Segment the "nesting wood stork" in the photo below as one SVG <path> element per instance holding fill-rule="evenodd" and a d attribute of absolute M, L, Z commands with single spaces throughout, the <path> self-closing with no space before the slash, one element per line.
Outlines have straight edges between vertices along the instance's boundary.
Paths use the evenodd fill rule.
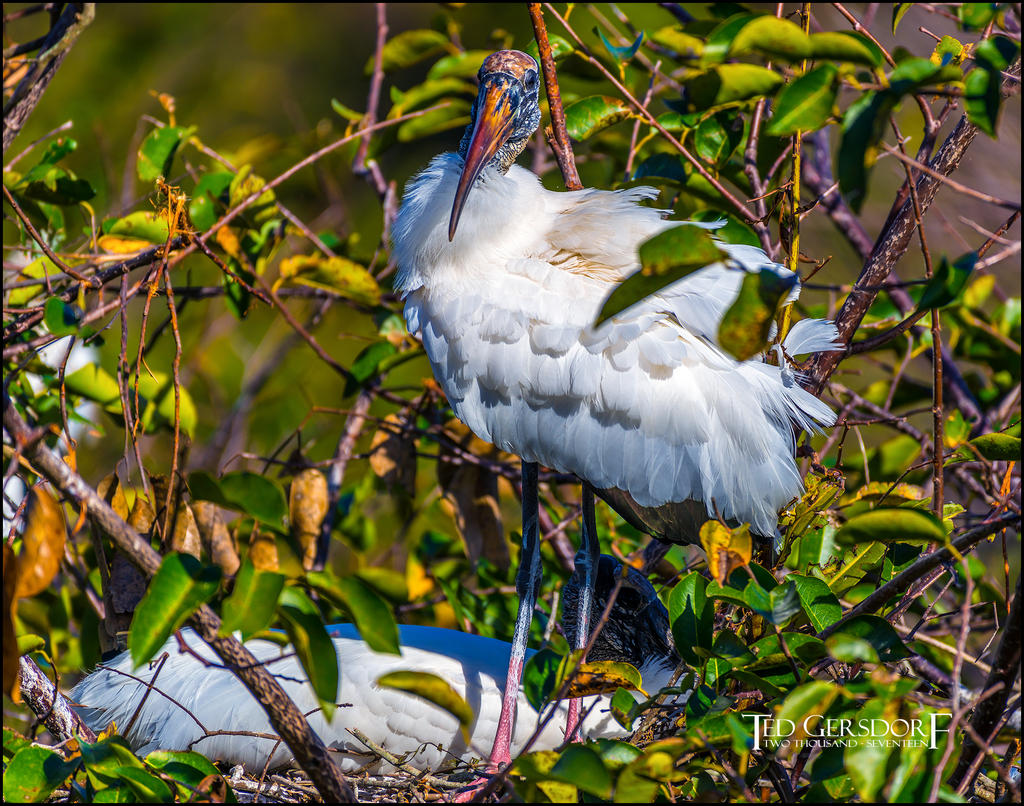
<path fill-rule="evenodd" d="M 245 646 L 272 672 L 302 712 L 313 712 L 309 722 L 327 746 L 334 749 L 342 770 L 394 771 L 391 764 L 376 757 L 347 730 L 355 727 L 378 745 L 421 769 L 436 770 L 453 762 L 486 757 L 496 733 L 510 647 L 506 642 L 446 629 L 409 625 L 400 626 L 401 656 L 373 652 L 350 624 L 331 627 L 339 665 L 339 705 L 328 722 L 292 649 L 264 640 L 249 640 Z M 180 633 L 194 655 L 182 651 L 175 637 L 166 642 L 159 654 L 169 654 L 161 669 L 156 662 L 134 672 L 128 651 L 100 667 L 77 685 L 70 694 L 85 722 L 98 733 L 113 722 L 140 755 L 159 749 L 196 750 L 210 757 L 256 770 L 288 764 L 294 759 L 287 746 L 265 736 L 274 733 L 262 707 L 191 628 Z M 644 576 L 627 568 L 608 621 L 595 643 L 593 658 L 630 662 L 642 672 L 646 690 L 653 692 L 665 686 L 679 660 L 672 643 L 667 613 Z M 379 676 L 398 670 L 428 671 L 441 676 L 468 702 L 475 714 L 468 745 L 462 738 L 456 718 L 439 707 L 408 693 L 375 685 Z M 592 708 L 581 726 L 586 737 L 617 737 L 627 733 L 610 715 L 605 697 L 589 697 Z M 521 694 L 511 748 L 518 753 L 537 727 L 538 715 Z M 623 571 L 619 562 L 602 556 L 594 606 L 602 609 Z M 551 719 L 532 749 L 553 749 L 563 742 L 562 720 Z M 580 587 L 575 576 L 564 588 L 567 601 L 577 602 Z M 574 640 L 574 616 L 567 622 L 567 637 Z"/>
<path fill-rule="evenodd" d="M 700 524 L 717 514 L 732 522 L 749 523 L 755 535 L 775 536 L 778 510 L 803 490 L 794 458 L 794 425 L 811 431 L 835 421 L 831 409 L 795 383 L 793 370 L 756 360 L 737 362 L 716 344 L 717 326 L 737 294 L 745 272 L 769 272 L 796 279 L 757 247 L 719 243 L 729 258 L 690 274 L 595 328 L 592 324 L 612 288 L 639 269 L 638 248 L 644 241 L 680 223 L 640 203 L 657 195 L 655 188 L 548 192 L 535 174 L 513 164 L 539 125 L 538 64 L 528 54 L 506 50 L 489 55 L 479 71 L 479 92 L 457 153 L 442 153 L 408 184 L 392 235 L 408 330 L 420 336 L 436 377 L 457 416 L 481 438 L 523 458 L 523 550 L 517 585 L 520 597 L 503 717 L 492 753 L 493 764 L 509 762 L 509 732 L 528 629 L 539 583 L 536 516 L 536 462 L 584 480 L 583 542 L 576 565 L 590 582 L 597 550 L 589 485 L 634 525 L 664 540 L 695 543 Z M 790 355 L 837 348 L 835 326 L 821 320 L 805 320 L 793 326 L 783 346 Z M 582 624 L 588 614 L 586 584 L 579 608 Z"/>

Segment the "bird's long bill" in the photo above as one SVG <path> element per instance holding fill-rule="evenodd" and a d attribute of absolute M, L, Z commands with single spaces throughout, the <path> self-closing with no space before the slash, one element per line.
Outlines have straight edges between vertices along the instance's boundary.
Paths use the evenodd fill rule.
<path fill-rule="evenodd" d="M 481 85 L 477 102 L 477 113 L 462 171 L 454 198 L 448 233 L 450 242 L 454 237 L 463 207 L 470 191 L 479 175 L 498 150 L 507 140 L 513 131 L 520 98 L 518 83 L 513 78 L 498 75 L 488 77 L 485 83 Z"/>

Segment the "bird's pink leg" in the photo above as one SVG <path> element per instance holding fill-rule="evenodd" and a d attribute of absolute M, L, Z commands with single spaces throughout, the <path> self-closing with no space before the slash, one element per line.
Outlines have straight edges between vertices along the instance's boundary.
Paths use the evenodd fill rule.
<path fill-rule="evenodd" d="M 596 521 L 594 508 L 595 502 L 593 489 L 587 482 L 583 482 L 581 507 L 582 511 L 582 533 L 580 547 L 575 557 L 575 573 L 581 578 L 580 595 L 578 600 L 577 627 L 574 650 L 584 649 L 589 641 L 590 633 L 590 626 L 589 622 L 594 594 L 596 565 L 600 550 L 596 527 Z M 578 742 L 582 741 L 579 720 L 581 701 L 578 697 L 569 700 L 565 735 L 568 741 Z"/>
<path fill-rule="evenodd" d="M 523 461 L 522 466 L 522 509 L 523 515 L 522 548 L 516 582 L 519 604 L 500 716 L 487 769 L 489 773 L 497 773 L 502 766 L 511 764 L 511 743 L 530 627 L 541 583 L 541 563 L 538 527 L 537 464 Z M 488 780 L 481 777 L 454 797 L 454 802 L 473 802 Z"/>

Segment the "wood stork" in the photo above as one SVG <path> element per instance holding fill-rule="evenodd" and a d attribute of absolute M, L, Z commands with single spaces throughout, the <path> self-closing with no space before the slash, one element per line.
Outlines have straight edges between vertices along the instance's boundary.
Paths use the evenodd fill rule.
<path fill-rule="evenodd" d="M 639 203 L 658 194 L 653 188 L 552 192 L 543 188 L 537 175 L 513 164 L 539 125 L 538 64 L 528 54 L 507 50 L 488 55 L 479 72 L 479 92 L 458 152 L 438 155 L 407 187 L 393 231 L 398 290 L 404 295 L 407 329 L 420 337 L 435 374 L 457 416 L 479 437 L 523 458 L 523 551 L 517 585 L 520 598 L 502 720 L 490 758 L 495 766 L 510 761 L 509 738 L 528 630 L 539 584 L 540 564 L 537 544 L 536 463 L 579 476 L 584 482 L 583 540 L 576 566 L 589 581 L 597 551 L 589 484 L 631 523 L 666 541 L 695 543 L 700 524 L 717 513 L 729 521 L 750 523 L 755 535 L 775 536 L 778 510 L 803 490 L 794 458 L 794 426 L 809 430 L 834 423 L 832 410 L 794 382 L 793 370 L 756 360 L 737 362 L 716 344 L 718 324 L 738 292 L 745 271 L 795 277 L 756 247 L 719 243 L 729 259 L 700 269 L 595 328 L 591 325 L 613 287 L 639 269 L 638 245 L 678 223 Z M 790 355 L 837 348 L 837 332 L 830 322 L 805 320 L 793 326 L 783 346 Z M 586 584 L 580 602 L 581 624 L 588 614 Z"/>
<path fill-rule="evenodd" d="M 436 770 L 453 762 L 486 757 L 497 730 L 510 645 L 502 641 L 441 628 L 405 625 L 400 627 L 401 656 L 373 652 L 350 624 L 331 628 L 339 665 L 339 704 L 331 721 L 325 719 L 293 650 L 265 640 L 249 640 L 245 646 L 268 668 L 303 712 L 313 712 L 309 722 L 328 747 L 335 749 L 342 770 L 394 771 L 391 765 L 370 753 L 347 729 L 358 728 L 373 742 L 420 769 Z M 173 636 L 161 649 L 169 655 L 160 669 L 155 662 L 135 672 L 128 651 L 102 666 L 80 682 L 70 694 L 85 722 L 98 733 L 114 722 L 134 749 L 143 755 L 157 749 L 196 750 L 210 757 L 260 771 L 269 758 L 271 768 L 288 764 L 294 759 L 287 746 L 265 736 L 273 732 L 263 708 L 190 628 L 180 633 L 194 655 L 183 652 Z M 630 662 L 642 672 L 646 691 L 653 693 L 666 685 L 679 661 L 672 642 L 667 613 L 645 577 L 628 568 L 608 621 L 595 642 L 593 658 Z M 475 716 L 467 746 L 454 715 L 416 696 L 375 685 L 379 676 L 398 670 L 428 671 L 443 677 L 471 705 Z M 594 738 L 623 736 L 627 733 L 610 715 L 604 698 L 589 697 L 586 702 L 596 704 L 582 724 L 584 735 Z M 511 748 L 518 753 L 537 727 L 538 716 L 521 693 Z M 623 571 L 617 560 L 603 556 L 594 605 L 602 608 Z M 565 740 L 558 720 L 551 719 L 532 749 L 553 749 Z M 565 599 L 577 602 L 580 586 L 575 576 L 565 587 Z M 574 639 L 574 615 L 567 622 L 568 638 Z"/>

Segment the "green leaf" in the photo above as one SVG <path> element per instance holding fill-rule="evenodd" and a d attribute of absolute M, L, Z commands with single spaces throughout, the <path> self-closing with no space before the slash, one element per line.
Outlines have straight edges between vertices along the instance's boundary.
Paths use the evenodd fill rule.
<path fill-rule="evenodd" d="M 838 636 L 858 638 L 866 642 L 874 649 L 881 661 L 886 662 L 899 660 L 909 657 L 910 653 L 891 624 L 883 618 L 872 615 L 859 615 L 844 624 L 830 636 L 826 645 L 831 649 L 838 644 L 834 640 Z"/>
<path fill-rule="evenodd" d="M 694 648 L 712 649 L 713 607 L 708 605 L 706 593 L 707 581 L 696 571 L 683 576 L 673 589 L 669 598 L 669 617 L 676 646 L 683 660 L 692 665 L 701 665 L 707 653 L 697 654 Z"/>
<path fill-rule="evenodd" d="M 52 335 L 59 337 L 77 333 L 84 313 L 78 306 L 69 304 L 57 297 L 52 297 L 47 300 L 44 309 L 44 323 Z"/>
<path fill-rule="evenodd" d="M 642 30 L 633 43 L 628 46 L 613 46 L 596 25 L 593 30 L 597 33 L 606 49 L 615 61 L 625 63 L 634 57 L 644 39 L 645 34 Z"/>
<path fill-rule="evenodd" d="M 964 106 L 971 123 L 993 138 L 997 136 L 997 120 L 1002 101 L 1000 89 L 1000 79 L 993 76 L 991 72 L 982 68 L 975 68 L 967 74 L 964 84 Z"/>
<path fill-rule="evenodd" d="M 420 138 L 468 125 L 470 121 L 470 103 L 462 99 L 450 99 L 444 107 L 436 109 L 402 123 L 397 129 L 397 138 L 399 142 L 411 142 Z"/>
<path fill-rule="evenodd" d="M 137 767 L 131 766 L 123 766 L 116 769 L 119 778 L 125 782 L 141 802 L 165 803 L 173 801 L 173 793 L 169 785 L 158 777 Z"/>
<path fill-rule="evenodd" d="M 216 171 L 204 174 L 196 185 L 189 207 L 189 214 L 193 225 L 198 232 L 203 232 L 213 226 L 216 221 L 227 209 L 229 188 L 234 175 L 226 171 Z"/>
<path fill-rule="evenodd" d="M 893 34 L 895 36 L 897 27 L 907 12 L 913 7 L 914 3 L 894 3 L 892 9 L 892 16 L 891 29 Z"/>
<path fill-rule="evenodd" d="M 773 71 L 757 65 L 737 63 L 719 65 L 688 79 L 684 82 L 694 109 L 703 110 L 755 97 L 770 95 L 783 83 L 782 77 Z"/>
<path fill-rule="evenodd" d="M 808 737 L 808 731 L 812 731 L 840 693 L 840 688 L 830 681 L 819 681 L 815 680 L 801 685 L 791 691 L 775 714 L 776 720 L 788 720 L 795 726 L 792 734 L 786 737 L 794 744 Z"/>
<path fill-rule="evenodd" d="M 615 288 L 604 302 L 595 323 L 595 327 L 640 301 L 698 269 L 720 261 L 727 258 L 707 230 L 687 224 L 683 224 L 658 234 L 641 245 L 639 251 L 641 268 Z"/>
<path fill-rule="evenodd" d="M 787 581 L 769 591 L 765 591 L 755 580 L 750 580 L 744 590 L 744 599 L 748 607 L 773 624 L 782 628 L 801 608 L 801 601 L 796 588 L 787 577 Z"/>
<path fill-rule="evenodd" d="M 471 83 L 461 78 L 448 77 L 427 81 L 410 89 L 403 93 L 399 92 L 394 100 L 394 104 L 388 113 L 388 118 L 393 119 L 413 110 L 426 106 L 440 98 L 463 95 L 473 98 L 476 94 L 476 87 Z"/>
<path fill-rule="evenodd" d="M 380 303 L 381 291 L 376 281 L 366 268 L 358 263 L 343 257 L 327 257 L 317 254 L 292 256 L 282 261 L 279 269 L 280 278 L 275 284 L 275 290 L 282 282 L 327 290 L 363 304 L 373 306 Z"/>
<path fill-rule="evenodd" d="M 837 172 L 840 189 L 854 211 L 859 211 L 867 191 L 869 149 L 873 163 L 874 145 L 879 139 L 886 118 L 895 101 L 889 93 L 872 91 L 862 95 L 849 106 L 843 116 L 842 133 L 837 158 Z"/>
<path fill-rule="evenodd" d="M 738 116 L 721 113 L 703 119 L 694 132 L 694 141 L 697 154 L 705 161 L 717 166 L 725 162 L 731 155 L 742 138 L 743 128 L 742 120 Z"/>
<path fill-rule="evenodd" d="M 41 256 L 28 264 L 18 269 L 13 282 L 23 282 L 31 280 L 40 280 L 37 284 L 30 285 L 20 288 L 14 288 L 9 292 L 8 303 L 11 307 L 22 307 L 44 292 L 46 288 L 44 279 L 47 275 L 52 277 L 57 275 L 61 272 L 49 257 Z"/>
<path fill-rule="evenodd" d="M 1001 4 L 997 3 L 969 2 L 960 4 L 958 10 L 959 18 L 963 26 L 969 30 L 982 30 L 995 18 Z"/>
<path fill-rule="evenodd" d="M 593 95 L 581 99 L 572 103 L 565 108 L 566 129 L 570 137 L 578 141 L 584 140 L 596 133 L 631 116 L 631 109 L 625 101 L 607 96 Z"/>
<path fill-rule="evenodd" d="M 276 482 L 258 474 L 247 471 L 239 471 L 224 475 L 218 483 L 226 507 L 243 511 L 258 520 L 270 525 L 281 526 L 287 513 L 287 504 L 283 491 Z"/>
<path fill-rule="evenodd" d="M 808 666 L 827 656 L 826 643 L 814 636 L 796 632 L 782 632 L 778 634 L 769 634 L 752 645 L 751 649 L 757 657 L 755 662 L 747 666 L 748 670 L 759 671 L 769 677 L 774 677 L 771 673 L 772 667 L 781 666 L 789 667 L 789 662 L 780 642 L 781 636 L 789 653 L 799 662 Z M 791 681 L 793 679 L 792 670 L 788 668 L 785 673 Z"/>
<path fill-rule="evenodd" d="M 797 24 L 787 19 L 767 15 L 758 17 L 747 23 L 736 35 L 729 49 L 729 56 L 735 56 L 755 50 L 771 56 L 794 61 L 805 59 L 811 55 L 810 39 Z"/>
<path fill-rule="evenodd" d="M 553 59 L 558 63 L 573 52 L 573 46 L 563 37 L 556 35 L 549 35 L 549 43 L 551 47 Z M 535 39 L 531 38 L 529 45 L 525 47 L 524 51 L 540 64 L 539 50 Z M 490 53 L 484 52 L 484 57 Z"/>
<path fill-rule="evenodd" d="M 836 660 L 850 664 L 863 662 L 874 663 L 879 663 L 878 654 L 869 642 L 855 635 L 837 634 L 826 639 L 826 644 L 829 652 Z"/>
<path fill-rule="evenodd" d="M 229 635 L 236 631 L 241 631 L 243 642 L 256 633 L 268 628 L 272 622 L 279 597 L 285 582 L 285 576 L 275 572 L 255 568 L 250 559 L 246 558 L 237 575 L 233 592 L 225 601 L 222 610 L 224 614 L 220 634 Z"/>
<path fill-rule="evenodd" d="M 978 258 L 977 252 L 971 252 L 962 256 L 951 264 L 946 257 L 942 258 L 939 266 L 925 287 L 917 306 L 916 312 L 948 306 L 959 298 L 971 277 Z"/>
<path fill-rule="evenodd" d="M 400 33 L 386 42 L 382 52 L 382 68 L 384 72 L 390 72 L 408 67 L 436 54 L 443 52 L 449 47 L 449 40 L 445 35 L 437 31 L 426 29 L 418 29 Z M 372 75 L 374 67 L 374 57 L 370 56 L 364 68 L 365 75 Z"/>
<path fill-rule="evenodd" d="M 397 349 L 390 341 L 382 340 L 373 343 L 362 350 L 356 358 L 351 368 L 352 377 L 347 382 L 343 394 L 346 397 L 356 393 L 362 384 L 378 375 L 383 361 L 397 353 Z"/>
<path fill-rule="evenodd" d="M 353 576 L 341 578 L 325 572 L 311 572 L 306 578 L 328 599 L 346 610 L 350 615 L 364 641 L 375 651 L 401 655 L 398 630 L 391 608 L 368 584 Z"/>
<path fill-rule="evenodd" d="M 797 281 L 796 275 L 781 277 L 770 271 L 766 270 L 755 273 L 745 273 L 737 296 L 720 321 L 717 337 L 719 345 L 738 361 L 744 361 L 766 350 L 777 310 Z"/>
<path fill-rule="evenodd" d="M 837 571 L 826 573 L 826 580 L 830 588 L 837 597 L 842 596 L 863 579 L 866 574 L 879 566 L 886 552 L 886 544 L 879 542 L 870 542 L 865 545 L 855 547 L 856 551 L 851 554 Z"/>
<path fill-rule="evenodd" d="M 6 765 L 3 775 L 3 800 L 8 803 L 30 803 L 42 802 L 76 770 L 80 760 L 65 761 L 60 754 L 47 748 L 36 746 L 29 746 L 19 749 Z"/>
<path fill-rule="evenodd" d="M 769 135 L 780 136 L 789 135 L 801 130 L 805 131 L 818 129 L 825 125 L 832 114 L 838 89 L 836 81 L 838 70 L 833 64 L 823 64 L 810 71 L 782 89 L 776 99 L 773 115 L 766 131 Z"/>
<path fill-rule="evenodd" d="M 285 630 L 328 720 L 332 719 L 338 694 L 339 670 L 336 648 L 325 628 L 315 604 L 299 588 L 287 587 L 282 591 L 279 601 L 278 612 L 282 619 Z"/>
<path fill-rule="evenodd" d="M 549 777 L 575 786 L 579 789 L 596 797 L 607 799 L 612 795 L 612 778 L 602 759 L 591 747 L 578 744 L 573 744 L 566 749 L 549 773 Z"/>
<path fill-rule="evenodd" d="M 166 217 L 154 211 L 138 211 L 111 222 L 104 222 L 103 233 L 99 240 L 102 247 L 112 252 L 121 251 L 127 251 L 123 247 L 113 248 L 106 246 L 116 237 L 120 243 L 127 240 L 136 240 L 145 242 L 141 247 L 151 244 L 165 244 L 168 238 L 168 229 Z"/>
<path fill-rule="evenodd" d="M 77 149 L 78 145 L 77 141 L 69 137 L 59 137 L 49 143 L 37 164 L 44 164 L 51 165 L 55 164 Z"/>
<path fill-rule="evenodd" d="M 921 509 L 901 508 L 879 508 L 852 517 L 844 523 L 836 533 L 836 543 L 847 545 L 875 541 L 881 542 L 942 543 L 946 541 L 946 533 L 940 521 L 931 513 Z"/>
<path fill-rule="evenodd" d="M 1018 56 L 1020 49 L 1018 44 L 1003 36 L 995 36 L 978 43 L 973 54 L 977 67 L 968 74 L 965 80 L 964 101 L 969 120 L 992 137 L 996 136 L 997 120 L 1002 101 L 1002 73 Z"/>
<path fill-rule="evenodd" d="M 480 50 L 471 50 L 463 52 L 444 56 L 437 60 L 427 73 L 427 82 L 448 78 L 470 79 L 476 76 L 484 60 L 490 55 L 492 51 Z"/>
<path fill-rule="evenodd" d="M 708 36 L 703 48 L 703 60 L 708 63 L 715 63 L 723 61 L 729 54 L 734 41 L 744 26 L 756 19 L 756 16 L 748 13 L 738 13 L 729 17 L 712 30 Z"/>
<path fill-rule="evenodd" d="M 1020 53 L 1020 44 L 1002 35 L 998 35 L 978 42 L 973 54 L 976 62 L 993 72 L 1007 70 Z"/>
<path fill-rule="evenodd" d="M 171 751 L 160 750 L 149 753 L 144 760 L 148 766 L 159 771 L 177 784 L 178 796 L 182 802 L 187 801 L 205 777 L 209 775 L 221 776 L 219 770 L 208 760 L 198 752 L 190 751 Z M 233 792 L 229 787 L 226 802 L 233 803 L 238 802 Z"/>
<path fill-rule="evenodd" d="M 363 113 L 346 106 L 336 99 L 332 98 L 330 103 L 333 111 L 344 119 L 352 123 L 359 122 L 365 117 L 365 113 Z"/>
<path fill-rule="evenodd" d="M 860 35 L 852 32 L 822 32 L 810 34 L 810 58 L 817 59 L 830 59 L 843 62 L 850 62 L 875 67 L 881 66 L 884 60 L 884 56 L 878 48 L 868 40 Z"/>
<path fill-rule="evenodd" d="M 658 44 L 673 51 L 682 59 L 687 61 L 699 59 L 704 51 L 704 42 L 700 38 L 687 34 L 677 26 L 666 26 L 652 33 L 648 39 Z"/>
<path fill-rule="evenodd" d="M 139 179 L 146 183 L 153 183 L 161 176 L 168 180 L 171 178 L 171 170 L 174 157 L 182 141 L 190 136 L 195 129 L 175 126 L 166 126 L 153 130 L 144 140 L 138 151 L 136 167 Z"/>
<path fill-rule="evenodd" d="M 65 385 L 68 391 L 106 406 L 116 402 L 118 412 L 120 412 L 119 389 L 116 380 L 100 367 L 94 364 L 87 364 L 75 372 L 65 376 Z"/>
<path fill-rule="evenodd" d="M 549 648 L 543 648 L 528 658 L 524 666 L 522 687 L 524 695 L 534 710 L 539 712 L 543 705 L 554 692 L 556 678 L 563 657 Z"/>
<path fill-rule="evenodd" d="M 838 599 L 825 582 L 817 578 L 795 574 L 791 574 L 785 578 L 793 582 L 803 608 L 814 629 L 819 632 L 839 620 L 842 615 L 842 607 Z"/>
<path fill-rule="evenodd" d="M 172 633 L 176 631 L 199 606 L 209 601 L 216 592 L 221 578 L 221 568 L 211 565 L 204 565 L 190 554 L 173 553 L 165 557 L 134 614 L 129 631 L 128 644 L 135 669 L 150 660 Z"/>
<path fill-rule="evenodd" d="M 1021 457 L 1021 438 L 1005 433 L 988 433 L 970 440 L 967 444 L 976 449 L 984 459 L 991 461 L 1019 461 Z M 969 459 L 976 459 L 976 454 L 969 448 L 961 447 L 960 452 L 963 456 Z"/>
<path fill-rule="evenodd" d="M 851 742 L 844 750 L 843 756 L 845 769 L 854 785 L 862 802 L 877 802 L 888 779 L 889 758 L 894 748 L 886 741 L 862 741 Z M 873 724 L 871 720 L 882 719 L 886 716 L 895 717 L 897 713 L 887 712 L 889 703 L 881 699 L 870 699 L 857 714 L 858 719 L 867 720 L 866 724 Z"/>
<path fill-rule="evenodd" d="M 448 712 L 459 721 L 460 730 L 464 739 L 468 744 L 469 738 L 468 731 L 473 722 L 473 711 L 465 699 L 458 694 L 446 680 L 432 673 L 416 671 L 397 671 L 383 675 L 376 680 L 376 685 L 399 690 L 421 697 Z"/>

